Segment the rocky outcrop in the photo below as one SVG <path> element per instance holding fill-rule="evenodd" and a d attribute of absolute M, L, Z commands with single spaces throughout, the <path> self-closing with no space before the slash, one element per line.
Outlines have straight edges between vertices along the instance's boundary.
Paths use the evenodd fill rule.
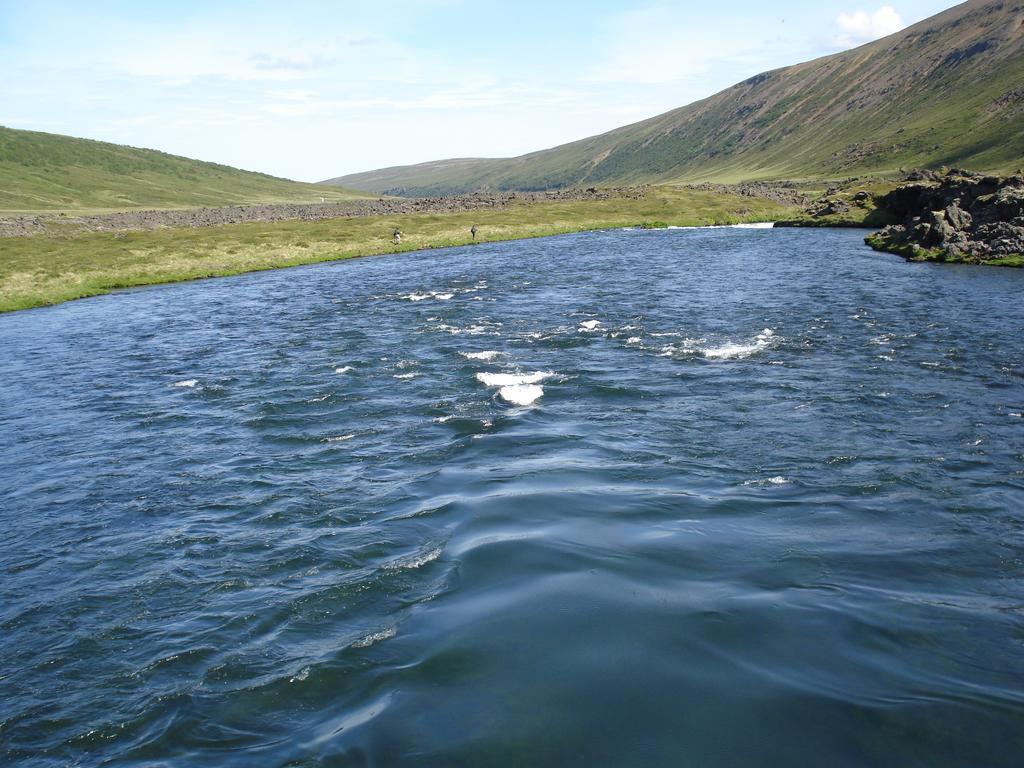
<path fill-rule="evenodd" d="M 810 199 L 792 182 L 784 181 L 780 182 L 747 182 L 735 184 L 720 184 L 707 182 L 696 184 L 680 185 L 680 188 L 711 192 L 718 194 L 729 194 L 747 197 L 766 199 L 783 205 L 803 207 L 809 205 Z"/>
<path fill-rule="evenodd" d="M 954 169 L 944 176 L 931 176 L 914 183 L 906 184 L 879 198 L 878 205 L 898 218 L 900 223 L 888 226 L 867 238 L 868 244 L 877 249 L 897 253 L 911 258 L 975 263 L 1019 257 L 1024 253 L 1024 176 L 1016 175 L 1005 178 L 975 175 Z"/>

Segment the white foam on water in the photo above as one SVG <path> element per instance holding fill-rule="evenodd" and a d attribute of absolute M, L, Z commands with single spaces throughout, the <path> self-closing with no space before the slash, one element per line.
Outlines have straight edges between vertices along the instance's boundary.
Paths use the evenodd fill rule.
<path fill-rule="evenodd" d="M 601 325 L 601 321 L 597 320 L 588 320 L 580 323 L 579 326 L 581 329 L 590 331 L 598 329 Z"/>
<path fill-rule="evenodd" d="M 480 351 L 478 352 L 459 352 L 460 355 L 469 360 L 488 361 L 492 361 L 501 355 L 502 353 L 495 351 Z"/>
<path fill-rule="evenodd" d="M 476 374 L 476 379 L 486 386 L 495 387 L 509 387 L 529 385 L 535 385 L 558 374 L 551 372 L 537 372 L 522 374 L 494 373 L 480 372 Z"/>
<path fill-rule="evenodd" d="M 638 344 L 642 342 L 642 339 L 639 337 L 629 337 L 626 341 L 627 344 Z"/>
<path fill-rule="evenodd" d="M 498 392 L 499 396 L 505 401 L 515 405 L 524 406 L 530 405 L 537 401 L 544 393 L 543 387 L 531 384 L 518 384 L 501 387 Z"/>
<path fill-rule="evenodd" d="M 345 366 L 341 367 L 334 368 L 334 374 L 344 374 L 349 372 L 353 370 L 352 366 Z"/>
<path fill-rule="evenodd" d="M 311 669 L 308 665 L 299 671 L 296 675 L 290 678 L 289 682 L 294 683 L 303 681 L 307 679 L 310 673 Z"/>
<path fill-rule="evenodd" d="M 700 229 L 721 229 L 725 228 L 736 229 L 770 229 L 774 227 L 775 222 L 755 222 L 751 223 L 746 223 L 719 225 L 709 225 L 693 228 Z"/>
<path fill-rule="evenodd" d="M 195 388 L 198 383 L 198 379 L 189 379 L 185 380 L 179 381 L 172 384 L 173 387 L 186 388 Z"/>
<path fill-rule="evenodd" d="M 428 291 L 426 292 L 413 292 L 399 297 L 410 301 L 417 302 L 433 298 L 442 301 L 447 301 L 453 298 L 455 293 L 451 291 Z"/>
<path fill-rule="evenodd" d="M 769 347 L 774 339 L 774 331 L 770 329 L 764 329 L 753 341 L 745 344 L 729 343 L 716 347 L 710 347 L 703 350 L 703 354 L 706 358 L 719 360 L 742 359 L 750 356 Z"/>
<path fill-rule="evenodd" d="M 306 401 L 308 403 L 315 403 L 322 402 L 328 399 L 330 397 L 329 393 L 321 396 L 311 398 Z"/>
<path fill-rule="evenodd" d="M 357 648 L 367 648 L 378 642 L 395 637 L 398 630 L 394 627 L 390 627 L 370 634 L 352 643 L 350 647 Z"/>
<path fill-rule="evenodd" d="M 458 335 L 465 334 L 473 336 L 486 335 L 499 335 L 498 331 L 483 325 L 476 324 L 465 328 L 460 328 L 445 324 L 436 325 L 436 330 L 443 331 L 453 335 Z"/>
<path fill-rule="evenodd" d="M 424 553 L 414 555 L 387 563 L 382 566 L 383 570 L 387 571 L 410 570 L 417 569 L 439 558 L 443 550 L 443 547 L 436 547 Z"/>
<path fill-rule="evenodd" d="M 782 476 L 776 476 L 768 478 L 747 480 L 742 484 L 745 486 L 757 486 L 761 487 L 772 486 L 778 486 L 790 484 L 790 480 Z"/>
<path fill-rule="evenodd" d="M 399 380 L 409 380 L 418 377 L 419 374 L 415 373 L 405 373 L 403 374 L 397 374 L 392 377 Z"/>
<path fill-rule="evenodd" d="M 446 415 L 439 417 L 435 417 L 432 421 L 437 424 L 445 424 L 457 417 L 453 415 Z"/>
<path fill-rule="evenodd" d="M 353 439 L 356 436 L 353 434 L 324 438 L 323 442 L 330 443 L 345 442 Z"/>
<path fill-rule="evenodd" d="M 1010 417 L 1023 418 L 1024 418 L 1024 413 L 1020 412 L 1011 412 L 1013 413 L 1009 413 Z"/>

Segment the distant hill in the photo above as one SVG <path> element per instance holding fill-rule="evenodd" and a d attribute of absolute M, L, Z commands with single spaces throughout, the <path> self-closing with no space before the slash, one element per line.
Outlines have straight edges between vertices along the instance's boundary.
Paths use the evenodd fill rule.
<path fill-rule="evenodd" d="M 325 181 L 371 192 L 418 195 L 489 190 L 536 190 L 573 186 L 685 180 L 735 181 L 761 179 L 831 177 L 895 171 L 900 168 L 960 165 L 986 170 L 1011 170 L 1024 163 L 1024 2 L 1020 0 L 970 0 L 898 33 L 847 52 L 760 74 L 706 99 L 647 120 L 580 141 L 511 159 L 455 159 L 353 174 Z"/>
<path fill-rule="evenodd" d="M 362 193 L 290 181 L 217 164 L 193 160 L 156 151 L 52 134 L 0 127 L 0 210 L 12 211 L 153 208 L 176 208 L 270 202 L 318 202 L 321 196 L 329 200 L 360 198 Z"/>

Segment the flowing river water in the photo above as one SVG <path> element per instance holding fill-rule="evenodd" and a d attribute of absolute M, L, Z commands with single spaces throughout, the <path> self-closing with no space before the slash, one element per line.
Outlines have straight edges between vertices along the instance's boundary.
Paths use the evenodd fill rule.
<path fill-rule="evenodd" d="M 911 264 L 866 249 L 859 231 L 720 229 L 594 233 L 352 261 L 133 291 L 0 317 L 0 761 L 13 766 L 1020 766 L 1024 745 L 1024 271 Z"/>

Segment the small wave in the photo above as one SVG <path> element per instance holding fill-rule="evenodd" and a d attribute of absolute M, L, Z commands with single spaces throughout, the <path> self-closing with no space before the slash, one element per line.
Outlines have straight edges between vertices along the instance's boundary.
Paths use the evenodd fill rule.
<path fill-rule="evenodd" d="M 449 292 L 430 291 L 425 293 L 415 292 L 400 296 L 404 299 L 415 302 L 423 301 L 432 298 L 443 301 L 448 301 L 454 297 L 454 292 Z"/>
<path fill-rule="evenodd" d="M 436 325 L 436 330 L 443 331 L 453 335 L 458 335 L 465 334 L 473 336 L 484 335 L 498 335 L 497 331 L 486 326 L 477 324 L 465 328 L 461 328 L 445 324 Z"/>
<path fill-rule="evenodd" d="M 499 396 L 505 401 L 515 405 L 524 406 L 531 405 L 544 395 L 544 389 L 538 385 L 526 384 L 520 384 L 501 387 L 498 392 Z"/>
<path fill-rule="evenodd" d="M 413 570 L 417 569 L 439 558 L 443 550 L 443 547 L 436 547 L 426 552 L 417 554 L 390 562 L 383 565 L 382 569 L 386 571 Z"/>
<path fill-rule="evenodd" d="M 179 381 L 172 384 L 173 387 L 186 388 L 195 388 L 198 383 L 198 379 L 189 379 L 185 380 Z"/>
<path fill-rule="evenodd" d="M 334 374 L 344 374 L 349 372 L 353 370 L 352 366 L 345 365 L 347 366 L 338 367 L 334 369 Z"/>
<path fill-rule="evenodd" d="M 534 385 L 557 375 L 552 372 L 537 372 L 525 374 L 490 373 L 482 372 L 476 373 L 476 379 L 486 386 L 497 387 L 509 387 L 530 385 Z"/>
<path fill-rule="evenodd" d="M 774 331 L 770 329 L 765 329 L 757 335 L 752 343 L 740 344 L 730 343 L 715 347 L 710 347 L 703 350 L 703 354 L 706 358 L 720 360 L 745 358 L 765 349 L 771 344 L 774 338 Z"/>
<path fill-rule="evenodd" d="M 638 344 L 642 342 L 642 338 L 633 336 L 635 337 L 629 337 L 626 341 L 627 344 Z"/>
<path fill-rule="evenodd" d="M 397 633 L 396 627 L 390 627 L 367 635 L 352 643 L 350 647 L 357 648 L 367 648 L 378 642 L 395 637 Z"/>
<path fill-rule="evenodd" d="M 353 434 L 324 438 L 323 442 L 330 443 L 345 442 L 353 439 L 356 436 Z"/>
<path fill-rule="evenodd" d="M 601 325 L 601 321 L 597 320 L 588 320 L 580 323 L 579 325 L 580 329 L 590 331 L 597 330 Z"/>
<path fill-rule="evenodd" d="M 775 476 L 770 478 L 746 480 L 743 484 L 745 486 L 754 486 L 763 487 L 787 485 L 791 483 L 790 480 L 782 476 Z"/>
<path fill-rule="evenodd" d="M 478 352 L 459 352 L 460 355 L 469 360 L 488 361 L 492 361 L 503 353 L 496 351 L 482 351 Z"/>
<path fill-rule="evenodd" d="M 397 374 L 392 377 L 400 380 L 407 380 L 415 378 L 420 374 L 414 373 L 405 373 L 403 374 Z"/>

